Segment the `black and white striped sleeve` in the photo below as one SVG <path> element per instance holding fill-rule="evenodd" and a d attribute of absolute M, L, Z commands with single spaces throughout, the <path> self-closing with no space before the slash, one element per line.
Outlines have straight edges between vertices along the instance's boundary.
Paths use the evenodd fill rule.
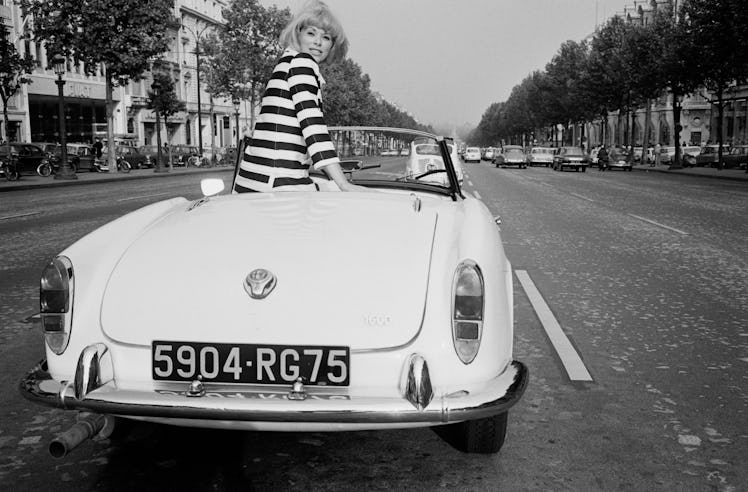
<path fill-rule="evenodd" d="M 320 103 L 321 97 L 317 63 L 310 54 L 300 53 L 291 60 L 288 76 L 288 81 L 291 95 L 304 139 L 306 143 L 314 168 L 319 169 L 333 163 L 339 163 L 338 156 L 329 134 Z"/>

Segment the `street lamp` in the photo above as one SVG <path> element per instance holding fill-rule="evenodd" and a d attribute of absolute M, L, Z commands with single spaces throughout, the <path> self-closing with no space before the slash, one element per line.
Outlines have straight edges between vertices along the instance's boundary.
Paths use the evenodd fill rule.
<path fill-rule="evenodd" d="M 161 161 L 162 163 L 162 154 L 160 130 L 160 112 L 157 104 L 153 104 L 156 118 L 156 128 L 157 150 L 157 161 L 153 172 L 157 173 L 168 172 L 168 168 L 162 168 Z M 162 86 L 157 80 L 153 80 L 151 87 L 154 98 L 158 98 L 161 92 Z"/>
<path fill-rule="evenodd" d="M 241 102 L 237 95 L 235 96 L 232 101 L 234 107 L 235 115 L 236 137 L 236 142 L 237 152 L 239 151 L 240 143 L 240 130 L 239 126 L 240 104 Z"/>
<path fill-rule="evenodd" d="M 52 59 L 54 71 L 58 78 L 55 82 L 58 86 L 59 108 L 59 125 L 61 152 L 61 163 L 59 171 L 55 175 L 54 179 L 67 180 L 74 180 L 78 178 L 69 165 L 67 152 L 66 129 L 65 102 L 63 90 L 65 83 L 63 76 L 66 71 L 67 58 L 60 54 L 56 54 Z"/>
<path fill-rule="evenodd" d="M 197 89 L 198 123 L 197 127 L 198 131 L 198 137 L 199 157 L 202 161 L 203 150 L 202 129 L 201 91 L 200 84 L 200 40 L 204 32 L 213 26 L 209 24 L 197 31 L 197 33 L 182 22 L 181 27 L 192 34 L 195 39 L 196 49 L 195 47 L 196 63 L 196 77 Z M 211 123 L 211 129 L 212 127 L 212 121 Z"/>

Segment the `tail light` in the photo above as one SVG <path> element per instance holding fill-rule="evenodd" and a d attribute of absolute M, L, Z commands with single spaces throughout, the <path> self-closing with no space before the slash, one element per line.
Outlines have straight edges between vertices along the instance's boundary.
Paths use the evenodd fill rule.
<path fill-rule="evenodd" d="M 484 280 L 479 267 L 472 261 L 468 260 L 461 263 L 456 269 L 453 286 L 452 329 L 454 347 L 459 358 L 465 364 L 471 363 L 477 355 L 481 343 L 484 311 Z"/>
<path fill-rule="evenodd" d="M 40 314 L 46 342 L 49 348 L 58 355 L 64 351 L 68 344 L 72 322 L 72 302 L 74 287 L 74 282 L 72 264 L 68 258 L 61 256 L 56 258 L 45 267 L 40 280 Z"/>

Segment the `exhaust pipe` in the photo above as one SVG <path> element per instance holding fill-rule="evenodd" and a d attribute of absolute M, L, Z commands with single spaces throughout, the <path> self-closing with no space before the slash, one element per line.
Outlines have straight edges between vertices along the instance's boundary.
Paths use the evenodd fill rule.
<path fill-rule="evenodd" d="M 83 412 L 79 414 L 77 423 L 66 431 L 60 434 L 52 440 L 49 446 L 49 451 L 52 456 L 56 458 L 61 458 L 67 455 L 71 451 L 86 441 L 101 433 L 103 437 L 108 437 L 112 432 L 114 425 L 114 417 L 107 415 L 88 413 Z"/>

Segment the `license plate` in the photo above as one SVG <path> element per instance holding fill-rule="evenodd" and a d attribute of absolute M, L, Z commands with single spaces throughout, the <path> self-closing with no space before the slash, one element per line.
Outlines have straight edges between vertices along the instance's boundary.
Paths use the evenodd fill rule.
<path fill-rule="evenodd" d="M 152 341 L 152 376 L 154 380 L 167 381 L 192 381 L 201 375 L 204 382 L 270 384 L 291 384 L 301 377 L 304 384 L 326 386 L 349 386 L 350 355 L 348 346 L 303 346 L 203 343 L 168 341 Z"/>

